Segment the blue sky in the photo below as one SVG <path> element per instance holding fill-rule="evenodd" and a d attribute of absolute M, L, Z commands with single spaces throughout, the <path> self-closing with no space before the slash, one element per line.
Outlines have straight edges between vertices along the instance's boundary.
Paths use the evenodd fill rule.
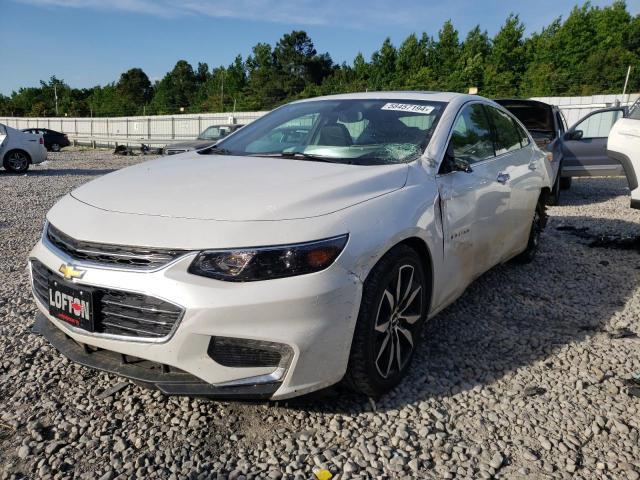
<path fill-rule="evenodd" d="M 238 53 L 246 57 L 257 42 L 275 43 L 284 33 L 294 29 L 304 29 L 309 33 L 319 52 L 329 52 L 336 62 L 349 61 L 361 50 L 368 58 L 388 35 L 397 46 L 410 32 L 426 32 L 434 36 L 445 20 L 451 19 L 463 37 L 476 23 L 493 35 L 510 12 L 518 13 L 530 32 L 536 31 L 558 16 L 567 16 L 576 0 L 539 0 L 535 1 L 499 0 L 357 0 L 32 0 L 0 0 L 0 93 L 7 94 L 22 86 L 32 86 L 54 74 L 74 87 L 88 87 L 117 80 L 121 72 L 133 67 L 142 67 L 152 80 L 159 79 L 181 58 L 195 64 L 201 60 L 210 65 L 229 64 Z M 640 13 L 640 0 L 627 0 L 628 9 L 634 14 Z M 607 5 L 612 2 L 593 0 L 594 5 Z"/>

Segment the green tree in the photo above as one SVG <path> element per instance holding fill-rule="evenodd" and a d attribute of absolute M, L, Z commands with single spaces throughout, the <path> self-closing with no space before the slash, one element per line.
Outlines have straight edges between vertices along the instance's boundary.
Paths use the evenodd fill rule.
<path fill-rule="evenodd" d="M 432 68 L 436 83 L 438 89 L 454 91 L 461 89 L 460 81 L 459 68 L 461 50 L 458 32 L 453 26 L 451 21 L 447 20 L 438 34 L 438 39 L 433 46 L 432 57 Z"/>
<path fill-rule="evenodd" d="M 487 68 L 485 70 L 485 82 L 487 93 L 499 96 L 513 96 L 517 95 L 526 65 L 526 60 L 523 35 L 525 28 L 517 15 L 511 14 L 493 40 L 491 53 L 488 58 Z"/>
<path fill-rule="evenodd" d="M 457 69 L 459 77 L 459 85 L 463 91 L 470 87 L 478 87 L 481 92 L 484 88 L 484 75 L 487 59 L 491 51 L 491 46 L 488 35 L 486 31 L 481 31 L 480 26 L 477 26 L 469 31 L 462 45 Z"/>
<path fill-rule="evenodd" d="M 151 83 L 145 72 L 139 68 L 133 68 L 121 74 L 120 78 L 116 85 L 117 93 L 122 96 L 125 101 L 122 105 L 123 107 L 123 114 L 134 115 L 142 113 L 142 107 L 147 104 L 152 99 L 153 91 Z"/>
<path fill-rule="evenodd" d="M 399 47 L 397 53 L 395 71 L 396 69 L 396 86 L 399 88 L 417 88 L 412 80 L 414 75 L 423 68 L 427 67 L 427 52 L 423 41 L 419 40 L 415 34 L 411 34 Z"/>
<path fill-rule="evenodd" d="M 183 59 L 154 86 L 140 68 L 133 68 L 123 73 L 117 82 L 86 89 L 73 88 L 54 76 L 37 87 L 20 88 L 9 97 L 0 96 L 0 114 L 55 116 L 55 92 L 57 92 L 59 115 L 78 115 L 111 116 L 137 114 L 148 104 L 147 113 L 160 114 L 179 113 L 181 106 L 188 112 L 243 110 L 267 110 L 291 100 L 324 94 L 370 90 L 403 89 L 464 91 L 473 86 L 479 87 L 480 93 L 489 96 L 540 96 L 618 93 L 622 90 L 628 66 L 632 67 L 628 91 L 640 91 L 640 15 L 631 15 L 623 1 L 614 0 L 609 6 L 597 7 L 588 2 L 573 8 L 566 19 L 555 18 L 547 26 L 525 38 L 523 25 L 517 15 L 510 15 L 492 40 L 479 25 L 470 30 L 462 42 L 451 21 L 445 22 L 434 40 L 426 33 L 409 35 L 396 49 L 388 37 L 368 61 L 359 52 L 352 62 L 335 65 L 328 53 L 318 53 L 311 38 L 304 30 L 285 33 L 274 46 L 263 42 L 255 45 L 245 61 L 239 54 L 230 65 L 211 68 L 201 61 L 195 69 Z"/>
<path fill-rule="evenodd" d="M 174 68 L 161 80 L 155 85 L 155 94 L 151 103 L 152 111 L 157 114 L 167 114 L 184 112 L 188 112 L 197 94 L 197 89 L 198 85 L 196 75 L 191 65 L 186 60 L 181 60 L 176 63 Z"/>
<path fill-rule="evenodd" d="M 394 84 L 395 78 L 395 72 L 397 52 L 388 36 L 384 41 L 382 46 L 379 51 L 374 52 L 372 55 L 370 69 L 370 86 L 377 90 L 389 89 Z"/>

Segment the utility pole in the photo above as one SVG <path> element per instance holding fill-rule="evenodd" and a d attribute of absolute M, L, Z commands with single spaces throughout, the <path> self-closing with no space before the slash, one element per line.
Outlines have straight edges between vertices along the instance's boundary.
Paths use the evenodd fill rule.
<path fill-rule="evenodd" d="M 58 116 L 58 103 L 57 90 L 57 86 L 54 82 L 54 88 L 55 106 L 56 116 Z"/>
<path fill-rule="evenodd" d="M 221 111 L 224 112 L 224 71 L 225 70 L 221 69 L 221 74 L 222 78 L 221 83 Z"/>
<path fill-rule="evenodd" d="M 625 101 L 625 96 L 628 84 L 628 82 L 631 70 L 631 65 L 629 65 L 628 68 L 624 85 L 622 95 L 622 100 Z"/>

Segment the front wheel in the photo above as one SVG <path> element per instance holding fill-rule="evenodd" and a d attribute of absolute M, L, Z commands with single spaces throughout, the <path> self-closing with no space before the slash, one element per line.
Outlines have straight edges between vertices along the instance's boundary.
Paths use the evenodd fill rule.
<path fill-rule="evenodd" d="M 50 145 L 50 150 L 54 152 L 59 152 L 61 149 L 60 145 L 58 143 L 54 143 Z"/>
<path fill-rule="evenodd" d="M 345 378 L 347 385 L 357 392 L 373 397 L 377 397 L 397 385 L 408 372 L 415 350 L 420 342 L 421 330 L 427 311 L 427 301 L 429 288 L 421 260 L 416 251 L 405 245 L 399 245 L 387 253 L 372 270 L 364 284 L 362 300 L 353 338 L 347 372 Z"/>
<path fill-rule="evenodd" d="M 3 166 L 7 171 L 15 173 L 23 173 L 27 171 L 30 163 L 30 159 L 27 153 L 19 150 L 13 150 L 6 154 L 3 160 Z"/>

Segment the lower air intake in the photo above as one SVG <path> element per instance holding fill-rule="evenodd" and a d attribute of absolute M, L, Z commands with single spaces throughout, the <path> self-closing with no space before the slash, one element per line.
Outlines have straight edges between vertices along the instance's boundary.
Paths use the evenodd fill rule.
<path fill-rule="evenodd" d="M 221 365 L 227 367 L 286 367 L 292 355 L 292 349 L 284 344 L 262 341 L 225 337 L 213 337 L 210 341 L 207 354 L 215 361 Z"/>

